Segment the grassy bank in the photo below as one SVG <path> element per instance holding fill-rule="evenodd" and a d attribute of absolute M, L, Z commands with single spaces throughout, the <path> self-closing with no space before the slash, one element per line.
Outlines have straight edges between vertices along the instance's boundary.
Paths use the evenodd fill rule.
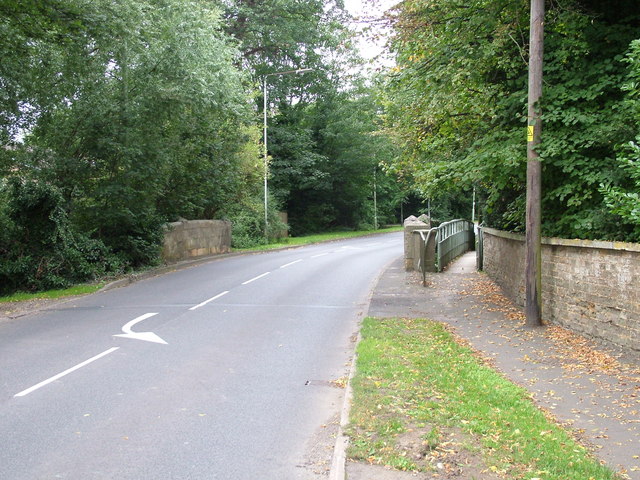
<path fill-rule="evenodd" d="M 362 331 L 363 339 L 358 348 L 357 374 L 353 381 L 354 402 L 349 430 L 352 444 L 348 453 L 351 459 L 393 467 L 397 469 L 447 473 L 462 472 L 462 478 L 491 478 L 557 480 L 616 479 L 616 475 L 598 462 L 564 430 L 534 405 L 527 391 L 511 383 L 486 365 L 468 348 L 458 342 L 441 324 L 421 319 L 368 319 L 364 323 Z"/>
<path fill-rule="evenodd" d="M 0 303 L 4 303 L 33 300 L 42 299 L 54 299 L 63 297 L 93 293 L 101 288 L 105 283 L 97 283 L 95 284 L 86 284 L 78 285 L 65 289 L 61 289 L 32 293 L 19 292 L 11 295 L 0 297 Z"/>
<path fill-rule="evenodd" d="M 281 248 L 289 246 L 297 246 L 323 242 L 352 238 L 381 233 L 389 233 L 403 230 L 401 226 L 393 226 L 376 230 L 354 231 L 331 232 L 297 237 L 288 237 L 268 244 L 256 246 L 244 249 L 234 249 L 234 251 L 256 251 L 269 250 Z"/>

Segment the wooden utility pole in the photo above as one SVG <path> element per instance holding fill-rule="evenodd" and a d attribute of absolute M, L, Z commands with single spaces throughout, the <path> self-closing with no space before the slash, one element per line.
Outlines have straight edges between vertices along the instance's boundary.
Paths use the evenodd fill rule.
<path fill-rule="evenodd" d="M 533 327 L 542 325 L 541 306 L 541 169 L 539 154 L 535 151 L 535 147 L 540 143 L 542 127 L 541 114 L 539 103 L 542 93 L 542 78 L 544 35 L 544 23 L 545 9 L 544 0 L 531 0 L 530 28 L 528 110 L 527 145 L 527 184 L 526 207 L 526 244 L 525 277 L 526 301 L 525 307 L 526 321 L 527 326 Z"/>

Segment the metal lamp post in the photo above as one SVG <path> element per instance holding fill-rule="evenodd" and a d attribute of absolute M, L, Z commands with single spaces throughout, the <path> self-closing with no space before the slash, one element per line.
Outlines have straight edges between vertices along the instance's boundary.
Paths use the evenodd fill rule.
<path fill-rule="evenodd" d="M 268 165 L 267 128 L 267 107 L 268 103 L 267 82 L 267 77 L 281 75 L 302 73 L 314 70 L 310 68 L 305 68 L 303 69 L 298 69 L 267 74 L 263 76 L 263 131 L 264 163 L 264 211 L 265 233 L 265 239 L 268 239 L 268 174 L 269 170 Z"/>

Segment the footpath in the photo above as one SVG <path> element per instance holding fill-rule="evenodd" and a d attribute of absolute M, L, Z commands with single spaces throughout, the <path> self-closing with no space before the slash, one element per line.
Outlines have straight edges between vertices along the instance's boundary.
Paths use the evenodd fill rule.
<path fill-rule="evenodd" d="M 529 390 L 539 407 L 547 411 L 569 430 L 600 459 L 627 479 L 640 480 L 640 363 L 637 358 L 624 358 L 620 352 L 616 352 L 557 326 L 547 326 L 536 329 L 525 328 L 522 311 L 506 299 L 486 275 L 475 270 L 475 252 L 469 252 L 458 259 L 443 273 L 427 274 L 427 285 L 423 288 L 421 274 L 404 272 L 403 259 L 396 260 L 382 275 L 374 291 L 368 315 L 380 318 L 402 317 L 409 318 L 426 318 L 444 323 L 452 327 L 457 335 L 468 341 L 496 369 L 513 382 Z M 388 478 L 412 478 L 401 476 L 391 477 L 379 469 L 347 461 L 346 470 L 348 480 L 380 480 Z"/>

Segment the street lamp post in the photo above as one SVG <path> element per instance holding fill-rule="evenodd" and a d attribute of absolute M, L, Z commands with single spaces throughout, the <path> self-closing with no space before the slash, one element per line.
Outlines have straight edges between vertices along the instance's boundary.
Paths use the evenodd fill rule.
<path fill-rule="evenodd" d="M 281 75 L 302 73 L 314 70 L 310 68 L 305 68 L 303 69 L 298 69 L 267 74 L 263 76 L 263 126 L 264 170 L 264 212 L 265 238 L 268 242 L 268 174 L 269 170 L 268 165 L 267 128 L 267 107 L 268 103 L 267 82 L 267 77 L 272 76 L 277 76 Z"/>

